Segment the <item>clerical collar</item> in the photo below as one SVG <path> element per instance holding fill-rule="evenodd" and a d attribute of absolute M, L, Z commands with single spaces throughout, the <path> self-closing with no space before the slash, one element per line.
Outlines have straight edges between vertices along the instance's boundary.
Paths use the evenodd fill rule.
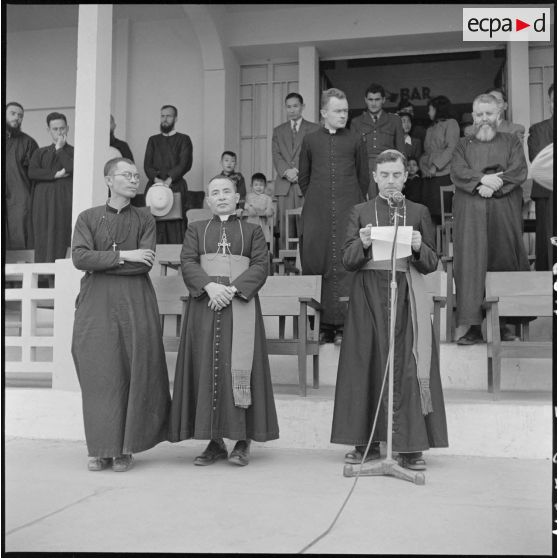
<path fill-rule="evenodd" d="M 326 126 L 324 126 L 324 129 L 331 135 L 335 135 L 339 129 L 335 129 L 333 130 L 329 128 Z"/>
<path fill-rule="evenodd" d="M 219 215 L 217 214 L 213 216 L 213 220 L 216 220 L 222 222 L 223 222 L 236 219 L 236 214 L 234 213 L 230 213 L 232 214 L 224 215 Z"/>
<path fill-rule="evenodd" d="M 127 210 L 131 207 L 131 204 L 129 200 L 122 208 L 118 209 L 111 206 L 109 202 L 110 198 L 108 199 L 106 203 L 106 209 L 111 212 L 119 214 L 120 213 Z"/>
<path fill-rule="evenodd" d="M 171 132 L 167 133 L 161 132 L 163 136 L 169 137 L 175 135 L 177 133 L 175 129 L 174 128 Z"/>

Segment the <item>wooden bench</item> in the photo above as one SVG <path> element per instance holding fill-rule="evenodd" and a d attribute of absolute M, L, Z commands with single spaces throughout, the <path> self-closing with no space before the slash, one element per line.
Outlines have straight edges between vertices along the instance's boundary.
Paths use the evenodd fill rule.
<path fill-rule="evenodd" d="M 319 388 L 319 341 L 321 286 L 321 276 L 270 276 L 258 294 L 263 316 L 275 316 L 279 318 L 279 331 L 278 338 L 271 338 L 267 334 L 267 346 L 268 354 L 277 355 L 297 355 L 298 360 L 299 391 L 301 396 L 306 396 L 307 356 L 312 354 L 313 360 L 313 388 Z M 290 339 L 285 337 L 285 321 L 287 317 L 293 317 L 293 335 Z M 313 317 L 313 327 L 310 328 L 309 317 Z"/>
<path fill-rule="evenodd" d="M 548 317 L 553 315 L 553 276 L 551 271 L 536 272 L 526 271 L 523 272 L 488 272 L 486 276 L 486 297 L 483 305 L 487 312 L 487 356 L 488 390 L 497 399 L 500 392 L 501 376 L 501 359 L 506 357 L 511 358 L 552 358 L 553 352 L 553 346 L 551 341 L 535 342 L 528 341 L 528 324 L 523 327 L 525 341 L 519 341 L 501 342 L 499 317 Z"/>
<path fill-rule="evenodd" d="M 160 314 L 163 337 L 163 344 L 166 351 L 173 352 L 177 352 L 180 338 L 182 319 L 185 307 L 185 301 L 188 295 L 188 291 L 181 275 L 170 275 L 168 276 L 152 276 L 151 280 L 154 287 Z M 165 324 L 169 316 L 175 319 L 175 327 L 172 335 L 165 334 Z"/>
<path fill-rule="evenodd" d="M 180 255 L 182 248 L 182 244 L 156 244 L 156 254 L 155 265 L 150 273 L 151 277 L 157 274 L 157 266 L 159 266 L 160 275 L 165 276 L 167 275 L 168 267 L 177 271 L 180 267 Z"/>

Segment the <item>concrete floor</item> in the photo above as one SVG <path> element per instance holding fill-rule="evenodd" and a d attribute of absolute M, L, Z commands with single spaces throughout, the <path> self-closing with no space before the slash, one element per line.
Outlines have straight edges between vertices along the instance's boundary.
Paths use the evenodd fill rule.
<path fill-rule="evenodd" d="M 330 525 L 354 481 L 342 476 L 344 446 L 337 450 L 301 450 L 253 446 L 251 465 L 240 469 L 222 461 L 208 467 L 194 467 L 191 462 L 206 444 L 195 440 L 178 444 L 164 443 L 137 456 L 134 468 L 126 473 L 88 472 L 85 443 L 76 441 L 38 440 L 5 436 L 5 550 L 33 552 L 145 552 L 296 553 Z M 537 460 L 427 455 L 426 485 L 419 486 L 389 477 L 362 477 L 333 531 L 310 549 L 308 553 L 512 555 L 552 555 L 552 495 L 553 485 L 551 460 Z"/>

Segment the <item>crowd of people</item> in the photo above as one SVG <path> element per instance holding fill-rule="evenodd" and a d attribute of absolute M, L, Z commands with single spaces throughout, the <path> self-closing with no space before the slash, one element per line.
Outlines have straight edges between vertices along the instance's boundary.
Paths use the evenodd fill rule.
<path fill-rule="evenodd" d="M 434 229 L 440 215 L 440 186 L 454 185 L 454 253 L 458 324 L 469 328 L 457 342 L 465 346 L 480 341 L 485 272 L 529 270 L 529 264 L 522 238 L 522 186 L 528 175 L 522 143 L 524 129 L 504 119 L 506 96 L 498 89 L 478 94 L 472 101 L 472 124 L 462 134 L 447 97 L 437 96 L 427 103 L 431 126 L 413 134 L 413 106 L 401 106 L 397 115 L 384 111 L 385 90 L 375 83 L 365 91 L 366 110 L 347 127 L 349 108 L 345 94 L 334 87 L 321 93 L 320 125 L 303 120 L 303 96 L 292 92 L 284 99 L 288 121 L 274 129 L 272 143 L 279 222 L 287 209 L 303 207 L 298 233 L 302 273 L 322 276 L 322 323 L 319 341 L 341 344 L 331 441 L 355 447 L 344 456 L 347 464 L 378 459 L 387 434 L 386 397 L 381 388 L 389 350 L 389 261 L 374 258 L 375 228 L 399 224 L 412 228 L 409 256 L 397 259 L 397 296 L 394 364 L 393 448 L 402 466 L 418 471 L 427 467 L 422 452 L 431 447 L 447 447 L 448 439 L 440 372 L 422 276 L 438 268 Z M 132 205 L 139 187 L 139 174 L 131 156 L 112 158 L 103 171 L 110 194 L 107 203 L 79 214 L 71 243 L 74 266 L 85 272 L 76 305 L 72 351 L 82 391 L 85 429 L 91 470 L 128 471 L 135 454 L 166 440 L 202 439 L 210 442 L 193 463 L 202 466 L 224 459 L 240 467 L 249 464 L 251 441 L 271 441 L 279 436 L 262 316 L 257 294 L 269 274 L 269 220 L 274 212 L 264 173 L 253 173 L 249 191 L 236 166 L 236 154 L 228 150 L 221 154 L 222 172 L 209 181 L 204 191 L 212 218 L 185 225 L 183 201 L 178 208 L 181 219 L 155 221 L 152 210 Z M 42 149 L 20 130 L 24 110 L 15 102 L 7 106 L 8 153 L 7 193 L 18 192 L 19 211 L 10 213 L 7 227 L 9 241 L 25 248 L 34 236 L 40 258 L 55 257 L 68 245 L 66 224 L 56 212 L 70 204 L 73 148 L 67 144 L 67 122 L 63 114 L 51 113 L 46 120 L 54 143 Z M 184 317 L 171 399 L 156 300 L 149 276 L 158 242 L 182 243 L 181 273 L 190 295 Z M 161 110 L 161 134 L 149 138 L 144 163 L 150 189 L 169 189 L 166 204 L 169 209 L 187 191 L 184 176 L 193 163 L 191 138 L 174 130 L 178 109 L 166 104 Z M 537 270 L 551 265 L 552 199 L 541 186 L 537 204 L 542 240 L 538 241 Z M 529 129 L 529 152 L 531 159 L 553 139 L 551 118 Z M 365 454 L 376 407 L 382 408 L 369 453 Z M 111 121 L 111 144 L 121 152 L 126 146 L 114 138 Z M 223 438 L 237 441 L 230 455 Z M 501 334 L 504 341 L 512 335 L 501 323 Z M 395 194 L 403 191 L 407 197 L 394 204 Z M 553 110 L 554 86 L 548 91 Z M 349 296 L 348 306 L 339 299 Z"/>

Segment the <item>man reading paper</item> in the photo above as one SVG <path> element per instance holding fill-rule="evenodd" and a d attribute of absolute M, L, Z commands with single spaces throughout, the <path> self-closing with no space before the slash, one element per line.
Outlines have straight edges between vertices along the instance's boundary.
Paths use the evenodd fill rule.
<path fill-rule="evenodd" d="M 445 411 L 437 353 L 435 349 L 429 310 L 421 275 L 433 272 L 437 266 L 438 260 L 434 247 L 433 228 L 428 208 L 405 199 L 399 208 L 388 199 L 402 189 L 407 176 L 405 155 L 395 150 L 386 150 L 377 157 L 374 175 L 380 195 L 367 202 L 356 205 L 350 214 L 343 252 L 343 264 L 347 270 L 357 272 L 351 289 L 344 341 L 341 347 L 337 378 L 331 443 L 355 445 L 354 449 L 345 455 L 345 462 L 356 464 L 361 462 L 370 436 L 377 405 L 381 405 L 373 440 L 365 461 L 380 458 L 379 442 L 387 439 L 387 385 L 379 402 L 379 398 L 389 352 L 390 274 L 391 260 L 376 260 L 373 255 L 373 228 L 394 225 L 394 212 L 398 212 L 400 226 L 413 228 L 411 239 L 412 255 L 396 260 L 397 301 L 395 330 L 393 430 L 393 450 L 399 454 L 399 464 L 410 469 L 426 469 L 422 451 L 432 447 L 448 447 Z"/>

